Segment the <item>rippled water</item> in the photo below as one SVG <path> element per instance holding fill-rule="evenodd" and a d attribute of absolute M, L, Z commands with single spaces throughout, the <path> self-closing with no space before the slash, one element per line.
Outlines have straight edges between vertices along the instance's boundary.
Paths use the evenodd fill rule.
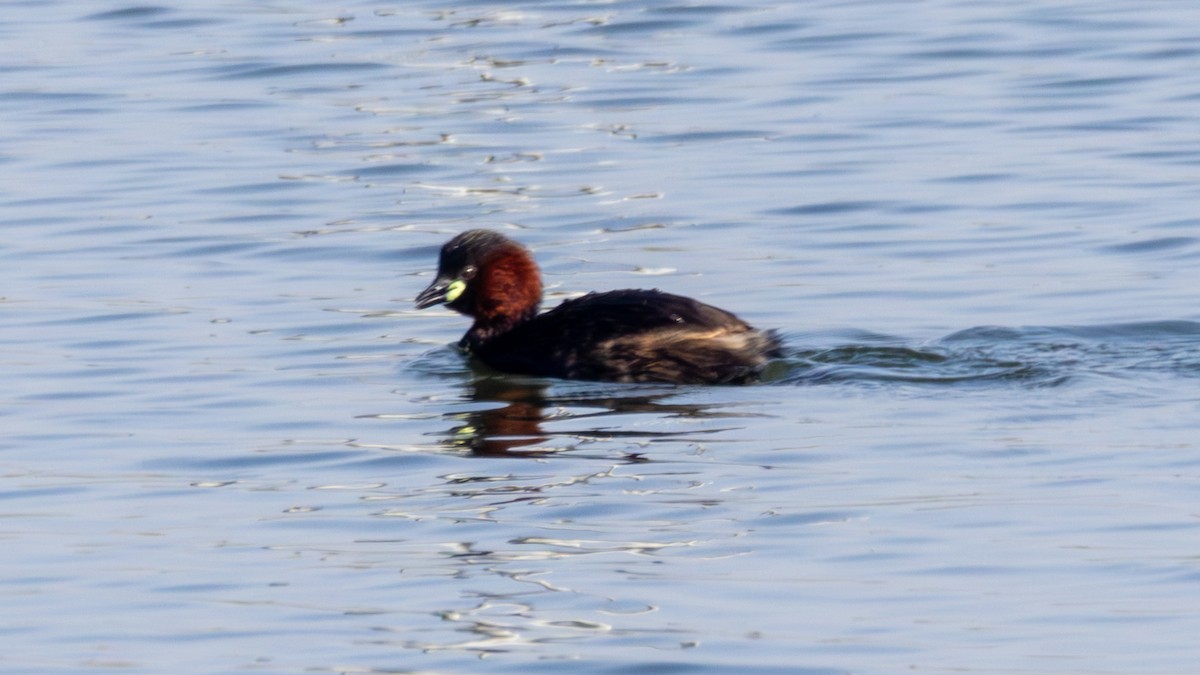
<path fill-rule="evenodd" d="M 1199 218 L 1200 8 L 1176 2 L 641 2 L 171 3 L 52 2 L 8 2 L 0 26 L 0 270 L 0 340 L 5 386 L 0 399 L 0 635 L 3 672 L 770 672 L 1188 672 L 1200 656 L 1200 452 Z M 595 288 L 657 287 L 714 302 L 786 337 L 787 353 L 756 387 L 666 387 L 530 380 L 475 372 L 450 346 L 467 327 L 462 316 L 410 308 L 448 236 L 473 226 L 501 229 L 533 247 L 546 273 L 549 303 Z"/>

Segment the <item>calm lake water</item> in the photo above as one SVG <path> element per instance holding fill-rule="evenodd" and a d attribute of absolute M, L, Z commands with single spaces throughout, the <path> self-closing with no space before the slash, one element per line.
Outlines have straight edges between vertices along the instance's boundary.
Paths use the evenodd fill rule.
<path fill-rule="evenodd" d="M 696 2 L 173 2 L 165 5 L 51 0 L 0 7 L 0 361 L 0 671 L 7 673 L 799 672 L 1178 673 L 1200 662 L 1200 45 L 1200 4 L 1162 1 Z M 541 381 L 476 373 L 452 347 L 468 323 L 446 310 L 412 310 L 446 238 L 476 226 L 502 230 L 533 248 L 545 271 L 549 304 L 592 289 L 651 286 L 704 299 L 784 335 L 789 352 L 756 387 L 675 387 Z"/>

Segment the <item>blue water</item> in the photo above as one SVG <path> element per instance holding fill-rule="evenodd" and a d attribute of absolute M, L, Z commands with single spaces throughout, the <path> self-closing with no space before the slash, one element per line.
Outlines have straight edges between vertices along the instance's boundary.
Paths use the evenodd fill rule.
<path fill-rule="evenodd" d="M 1200 134 L 1200 7 L 1178 2 L 638 2 L 172 3 L 50 2 L 8 2 L 0 12 L 0 543 L 0 670 L 6 673 L 593 672 L 1190 672 L 1200 657 L 1200 308 Z M 589 290 L 652 286 L 715 303 L 784 336 L 788 351 L 755 387 L 681 387 L 530 380 L 477 372 L 451 348 L 468 324 L 447 310 L 412 310 L 446 238 L 474 226 L 501 230 L 532 247 L 544 270 L 548 305 Z"/>

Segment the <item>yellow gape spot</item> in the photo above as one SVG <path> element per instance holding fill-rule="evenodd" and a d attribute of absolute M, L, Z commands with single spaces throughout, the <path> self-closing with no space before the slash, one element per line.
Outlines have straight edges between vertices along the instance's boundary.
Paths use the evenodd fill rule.
<path fill-rule="evenodd" d="M 445 302 L 449 303 L 455 301 L 466 289 L 466 283 L 461 280 L 453 280 L 447 287 L 445 298 Z"/>

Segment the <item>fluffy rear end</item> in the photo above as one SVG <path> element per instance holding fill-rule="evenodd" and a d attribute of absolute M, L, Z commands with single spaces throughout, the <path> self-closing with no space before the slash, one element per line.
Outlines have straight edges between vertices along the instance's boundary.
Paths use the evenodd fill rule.
<path fill-rule="evenodd" d="M 752 380 L 771 358 L 778 355 L 779 341 L 772 335 L 752 329 L 739 330 L 717 329 L 706 331 L 681 329 L 656 331 L 610 340 L 600 345 L 589 361 L 606 364 L 612 368 L 613 375 L 605 378 L 634 382 L 665 382 L 701 384 L 743 383 Z"/>

